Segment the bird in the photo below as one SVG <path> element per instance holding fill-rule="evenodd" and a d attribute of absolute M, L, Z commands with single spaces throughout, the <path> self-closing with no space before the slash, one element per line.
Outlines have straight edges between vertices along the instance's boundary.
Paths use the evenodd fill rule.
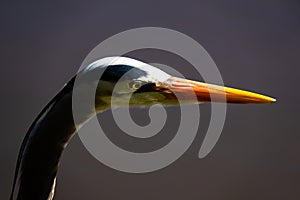
<path fill-rule="evenodd" d="M 95 61 L 76 74 L 45 107 L 33 122 L 25 136 L 20 148 L 17 160 L 10 200 L 14 200 L 14 196 L 18 200 L 53 200 L 56 182 L 56 178 L 61 156 L 63 152 L 70 140 L 76 132 L 78 127 L 88 121 L 88 119 L 103 111 L 117 107 L 129 106 L 142 107 L 148 107 L 155 104 L 160 104 L 164 106 L 177 106 L 181 104 L 197 104 L 213 102 L 226 103 L 249 104 L 253 104 L 274 103 L 276 99 L 260 94 L 238 89 L 227 87 L 175 77 L 151 65 L 132 58 L 120 56 L 115 56 L 111 57 L 106 57 Z M 95 112 L 85 113 L 81 120 L 74 122 L 72 111 L 72 93 L 76 89 L 83 92 L 96 85 L 94 109 Z M 118 100 L 113 104 L 111 103 L 113 95 Z M 75 85 L 76 79 L 86 80 Z M 101 77 L 97 76 L 101 73 Z M 79 102 L 83 104 L 86 102 Z"/>

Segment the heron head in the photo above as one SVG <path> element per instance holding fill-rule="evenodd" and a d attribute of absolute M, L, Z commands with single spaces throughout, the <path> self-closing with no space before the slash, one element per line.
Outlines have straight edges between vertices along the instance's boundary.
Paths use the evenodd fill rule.
<path fill-rule="evenodd" d="M 100 69 L 104 70 L 98 84 L 96 96 L 96 104 L 109 104 L 113 107 L 128 106 L 150 106 L 154 104 L 170 105 L 187 104 L 197 104 L 209 102 L 247 103 L 271 103 L 277 100 L 260 94 L 242 90 L 194 81 L 186 79 L 174 77 L 159 69 L 150 65 L 130 58 L 122 57 L 110 57 L 99 60 L 92 65 L 88 69 Z"/>

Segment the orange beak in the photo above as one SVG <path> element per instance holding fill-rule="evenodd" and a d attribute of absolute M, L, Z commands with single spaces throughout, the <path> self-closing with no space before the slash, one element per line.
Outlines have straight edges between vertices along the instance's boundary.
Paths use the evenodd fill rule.
<path fill-rule="evenodd" d="M 181 100 L 191 102 L 197 101 L 194 103 L 211 102 L 225 102 L 229 103 L 250 104 L 254 104 L 271 103 L 276 102 L 276 99 L 270 97 L 255 93 L 233 88 L 218 86 L 216 85 L 199 82 L 183 79 L 181 78 L 171 77 L 164 83 L 163 83 L 157 87 L 163 88 L 168 90 L 165 91 L 172 91 L 177 97 L 181 102 Z"/>

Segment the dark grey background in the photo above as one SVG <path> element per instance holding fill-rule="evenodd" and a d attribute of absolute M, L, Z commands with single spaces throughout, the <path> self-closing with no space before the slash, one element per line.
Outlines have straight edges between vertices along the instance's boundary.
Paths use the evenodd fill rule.
<path fill-rule="evenodd" d="M 146 26 L 166 27 L 180 31 L 192 37 L 205 47 L 215 61 L 222 74 L 225 84 L 268 94 L 277 98 L 278 103 L 270 105 L 229 105 L 226 122 L 221 138 L 209 156 L 199 161 L 197 157 L 209 115 L 209 105 L 201 106 L 203 124 L 195 141 L 187 153 L 172 165 L 162 170 L 147 174 L 126 174 L 111 169 L 101 164 L 88 153 L 77 136 L 73 138 L 63 156 L 58 176 L 56 199 L 231 199 L 300 199 L 300 148 L 299 107 L 300 37 L 300 4 L 298 0 L 272 1 L 251 0 L 247 1 L 232 0 L 228 1 L 198 1 L 118 1 L 52 1 L 47 3 L 23 1 L 24 2 L 1 1 L 0 12 L 1 27 L 0 36 L 1 69 L 0 78 L 1 98 L 0 191 L 0 199 L 8 199 L 10 191 L 16 159 L 19 147 L 28 127 L 44 106 L 76 72 L 82 61 L 92 48 L 111 35 L 132 28 Z M 173 55 L 159 52 L 146 51 L 131 54 L 136 58 L 151 62 L 159 62 L 173 66 L 179 70 L 185 62 Z M 190 70 L 184 71 L 186 77 L 194 79 L 202 79 Z M 109 112 L 99 119 L 109 119 Z M 148 114 L 138 110 L 138 114 Z"/>

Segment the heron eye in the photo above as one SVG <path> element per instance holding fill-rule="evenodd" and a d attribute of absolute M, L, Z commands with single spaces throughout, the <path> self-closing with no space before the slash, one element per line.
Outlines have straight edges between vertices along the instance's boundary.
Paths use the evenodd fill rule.
<path fill-rule="evenodd" d="M 140 88 L 143 84 L 143 82 L 141 81 L 133 81 L 129 83 L 129 86 L 131 89 L 135 89 L 136 90 Z"/>

